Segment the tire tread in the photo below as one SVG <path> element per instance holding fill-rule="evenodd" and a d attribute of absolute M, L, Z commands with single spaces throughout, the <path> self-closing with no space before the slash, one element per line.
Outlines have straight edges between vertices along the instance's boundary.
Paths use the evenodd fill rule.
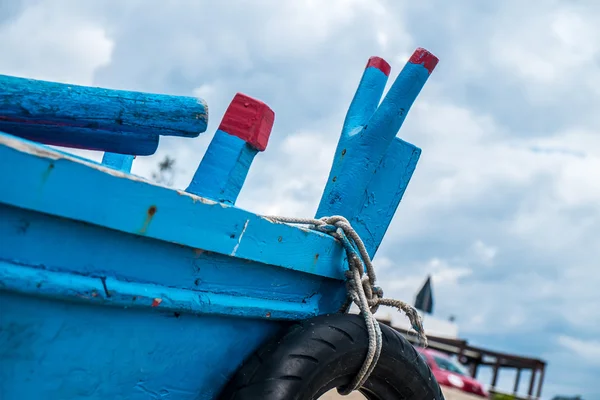
<path fill-rule="evenodd" d="M 320 316 L 296 323 L 282 335 L 272 340 L 261 348 L 243 364 L 220 396 L 220 400 L 245 400 L 249 399 L 278 400 L 306 400 L 305 393 L 313 393 L 322 389 L 323 382 L 339 387 L 338 383 L 345 384 L 338 379 L 349 380 L 358 370 L 365 356 L 368 343 L 368 333 L 363 319 L 359 315 L 339 314 Z M 396 399 L 411 400 L 443 400 L 444 398 L 439 387 L 428 366 L 409 342 L 391 327 L 380 323 L 384 346 L 380 360 L 373 373 L 374 379 L 367 380 L 363 394 L 370 398 L 367 392 L 378 384 L 393 385 L 392 391 Z M 394 370 L 400 365 L 400 370 Z"/>

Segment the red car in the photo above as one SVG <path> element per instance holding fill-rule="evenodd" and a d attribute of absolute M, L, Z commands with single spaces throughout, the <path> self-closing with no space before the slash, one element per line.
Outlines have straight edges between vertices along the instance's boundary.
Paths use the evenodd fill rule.
<path fill-rule="evenodd" d="M 477 395 L 485 398 L 489 397 L 488 393 L 484 390 L 483 385 L 469 375 L 469 373 L 457 362 L 450 358 L 445 354 L 431 349 L 417 348 L 418 353 L 425 359 L 431 370 L 434 376 L 440 385 L 454 388 L 467 393 Z"/>

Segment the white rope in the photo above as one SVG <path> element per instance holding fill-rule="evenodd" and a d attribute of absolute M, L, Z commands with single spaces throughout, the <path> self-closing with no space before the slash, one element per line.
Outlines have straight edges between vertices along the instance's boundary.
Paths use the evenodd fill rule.
<path fill-rule="evenodd" d="M 265 217 L 270 220 L 282 223 L 308 225 L 312 229 L 329 234 L 342 243 L 346 252 L 349 265 L 349 269 L 345 272 L 347 292 L 347 300 L 339 312 L 346 313 L 351 303 L 357 304 L 365 321 L 369 339 L 367 355 L 361 368 L 351 383 L 345 388 L 337 390 L 342 395 L 346 395 L 360 388 L 369 377 L 376 365 L 381 354 L 382 342 L 382 335 L 379 324 L 373 314 L 375 313 L 380 305 L 394 307 L 406 314 L 423 345 L 427 346 L 427 341 L 420 316 L 413 307 L 399 300 L 384 298 L 382 289 L 376 286 L 376 277 L 374 267 L 362 240 L 350 224 L 347 219 L 341 216 L 333 216 L 315 219 L 276 217 Z"/>

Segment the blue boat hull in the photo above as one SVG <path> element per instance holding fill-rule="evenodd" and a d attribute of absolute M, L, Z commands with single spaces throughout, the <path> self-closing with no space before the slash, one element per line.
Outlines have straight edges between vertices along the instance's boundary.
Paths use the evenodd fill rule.
<path fill-rule="evenodd" d="M 276 322 L 231 317 L 182 315 L 176 318 L 171 313 L 146 311 L 138 309 L 122 309 L 59 301 L 16 294 L 0 292 L 3 311 L 0 315 L 0 397 L 4 399 L 46 399 L 50 400 L 79 399 L 213 399 L 241 362 L 279 328 Z"/>
<path fill-rule="evenodd" d="M 287 323 L 339 311 L 346 301 L 345 275 L 348 265 L 343 247 L 331 235 L 304 227 L 290 225 L 234 207 L 254 157 L 266 148 L 275 115 L 267 105 L 240 93 L 234 97 L 187 190 L 173 190 L 129 173 L 135 154 L 153 154 L 161 135 L 194 137 L 205 131 L 208 115 L 205 102 L 200 99 L 113 91 L 0 76 L 0 127 L 11 134 L 0 132 L 0 400 L 132 399 L 215 399 L 242 362 Z M 375 254 L 409 182 L 420 155 L 421 150 L 395 136 L 438 59 L 424 49 L 417 49 L 381 102 L 391 66 L 376 56 L 369 60 L 349 110 L 316 217 L 339 215 L 346 217 L 360 234 L 371 257 Z M 101 165 L 27 139 L 49 144 L 106 151 Z"/>
<path fill-rule="evenodd" d="M 324 312 L 335 312 L 343 300 L 344 289 L 341 281 L 204 251 L 25 209 L 0 204 L 0 362 L 0 399 L 213 399 L 244 359 L 269 338 L 287 321 L 306 318 Z M 324 297 L 318 293 L 325 290 L 333 295 Z"/>

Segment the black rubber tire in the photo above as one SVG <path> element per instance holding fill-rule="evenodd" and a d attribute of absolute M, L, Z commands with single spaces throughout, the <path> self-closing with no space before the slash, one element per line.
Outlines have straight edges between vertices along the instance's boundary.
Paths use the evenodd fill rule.
<path fill-rule="evenodd" d="M 279 337 L 266 344 L 243 364 L 221 394 L 220 400 L 315 400 L 331 389 L 347 386 L 359 370 L 367 354 L 368 336 L 364 320 L 359 315 L 333 314 L 321 316 L 294 324 Z M 408 341 L 390 327 L 380 324 L 383 337 L 382 353 L 375 369 L 360 391 L 368 400 L 444 400 L 439 386 L 427 365 Z"/>

